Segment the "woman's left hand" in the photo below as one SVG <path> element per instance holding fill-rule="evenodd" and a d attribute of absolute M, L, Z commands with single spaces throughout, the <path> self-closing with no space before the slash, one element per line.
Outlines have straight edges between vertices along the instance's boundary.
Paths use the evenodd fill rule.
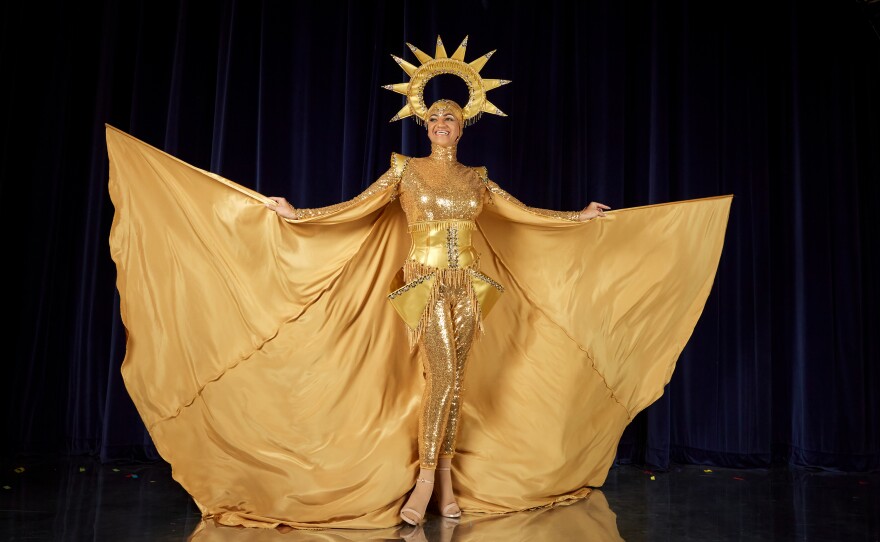
<path fill-rule="evenodd" d="M 578 221 L 586 221 L 599 216 L 603 217 L 606 216 L 604 211 L 612 209 L 610 207 L 604 204 L 593 201 L 578 214 Z"/>

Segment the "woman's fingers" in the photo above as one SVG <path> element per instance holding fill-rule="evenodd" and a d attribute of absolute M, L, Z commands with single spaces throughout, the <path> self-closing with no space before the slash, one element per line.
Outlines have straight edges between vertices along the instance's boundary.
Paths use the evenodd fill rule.
<path fill-rule="evenodd" d="M 273 207 L 280 206 L 282 207 L 287 205 L 285 198 L 281 197 L 269 197 L 269 199 L 273 202 L 271 203 L 266 203 L 267 206 Z"/>

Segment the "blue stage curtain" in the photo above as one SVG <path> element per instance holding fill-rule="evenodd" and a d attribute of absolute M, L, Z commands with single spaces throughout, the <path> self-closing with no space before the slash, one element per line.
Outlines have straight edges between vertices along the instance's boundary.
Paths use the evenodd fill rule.
<path fill-rule="evenodd" d="M 3 380 L 2 454 L 40 453 L 90 454 L 105 459 L 158 457 L 119 378 L 125 343 L 107 242 L 113 208 L 107 193 L 106 122 L 198 166 L 270 195 L 283 195 L 299 206 L 320 206 L 353 197 L 385 170 L 391 151 L 423 156 L 429 150 L 423 130 L 411 121 L 389 124 L 403 98 L 380 87 L 408 79 L 388 54 L 416 62 L 405 41 L 432 54 L 439 34 L 450 52 L 469 34 L 468 61 L 497 48 L 481 75 L 514 81 L 489 95 L 509 118 L 488 115 L 465 131 L 458 157 L 467 165 L 487 165 L 493 179 L 531 206 L 577 210 L 593 199 L 618 208 L 734 193 L 727 238 L 713 291 L 663 398 L 635 418 L 621 440 L 617 461 L 665 468 L 676 462 L 745 467 L 784 463 L 839 470 L 880 469 L 880 320 L 878 314 L 880 163 L 880 40 L 863 3 L 853 1 L 708 3 L 692 1 L 505 2 L 497 0 L 431 2 L 107 1 L 14 3 L 0 7 L 0 105 L 0 188 L 4 220 L 8 359 Z M 462 83 L 438 77 L 427 89 L 430 96 L 465 97 Z"/>

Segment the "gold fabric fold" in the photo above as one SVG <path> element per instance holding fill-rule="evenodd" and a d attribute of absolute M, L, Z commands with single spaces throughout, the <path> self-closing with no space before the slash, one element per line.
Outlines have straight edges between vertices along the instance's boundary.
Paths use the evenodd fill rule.
<path fill-rule="evenodd" d="M 372 529 L 398 524 L 397 514 L 416 477 L 418 408 L 424 382 L 416 355 L 409 347 L 407 328 L 387 298 L 387 287 L 409 254 L 411 240 L 403 212 L 389 188 L 337 213 L 290 224 L 263 207 L 268 198 L 232 181 L 192 166 L 108 125 L 109 189 L 115 209 L 109 242 L 116 269 L 122 319 L 128 333 L 123 380 L 160 454 L 204 514 L 221 524 L 266 527 Z M 606 217 L 579 224 L 534 215 L 501 198 L 485 208 L 470 233 L 482 273 L 505 287 L 470 355 L 453 474 L 461 507 L 468 513 L 492 514 L 550 506 L 581 498 L 604 482 L 622 432 L 634 415 L 660 397 L 710 293 L 721 254 L 732 195 L 612 211 Z"/>
<path fill-rule="evenodd" d="M 582 499 L 567 501 L 558 506 L 541 508 L 512 514 L 496 515 L 465 515 L 455 523 L 442 523 L 437 530 L 431 530 L 430 523 L 423 533 L 414 532 L 409 526 L 367 530 L 329 529 L 318 531 L 289 531 L 283 527 L 277 531 L 264 529 L 235 529 L 217 525 L 209 520 L 200 522 L 186 541 L 191 542 L 382 542 L 401 540 L 421 541 L 478 542 L 506 542 L 528 540 L 563 542 L 571 541 L 584 542 L 624 542 L 617 527 L 617 516 L 611 509 L 605 496 L 600 490 L 593 490 Z"/>

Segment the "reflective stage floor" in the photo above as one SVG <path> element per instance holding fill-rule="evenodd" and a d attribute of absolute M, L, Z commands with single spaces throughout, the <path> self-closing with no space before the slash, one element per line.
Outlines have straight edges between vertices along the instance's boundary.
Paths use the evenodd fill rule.
<path fill-rule="evenodd" d="M 306 542 L 407 540 L 411 542 L 518 541 L 813 541 L 880 542 L 880 473 L 844 474 L 793 468 L 735 470 L 682 465 L 665 472 L 651 472 L 632 466 L 614 466 L 605 485 L 586 498 L 567 506 L 494 516 L 464 516 L 458 520 L 448 520 L 429 513 L 427 521 L 419 529 L 407 526 L 370 531 L 333 530 L 315 531 L 288 531 L 219 527 L 201 520 L 198 510 L 184 490 L 173 479 L 166 463 L 102 464 L 87 458 L 22 458 L 2 461 L 0 484 L 0 539 L 7 541 L 83 541 Z"/>

